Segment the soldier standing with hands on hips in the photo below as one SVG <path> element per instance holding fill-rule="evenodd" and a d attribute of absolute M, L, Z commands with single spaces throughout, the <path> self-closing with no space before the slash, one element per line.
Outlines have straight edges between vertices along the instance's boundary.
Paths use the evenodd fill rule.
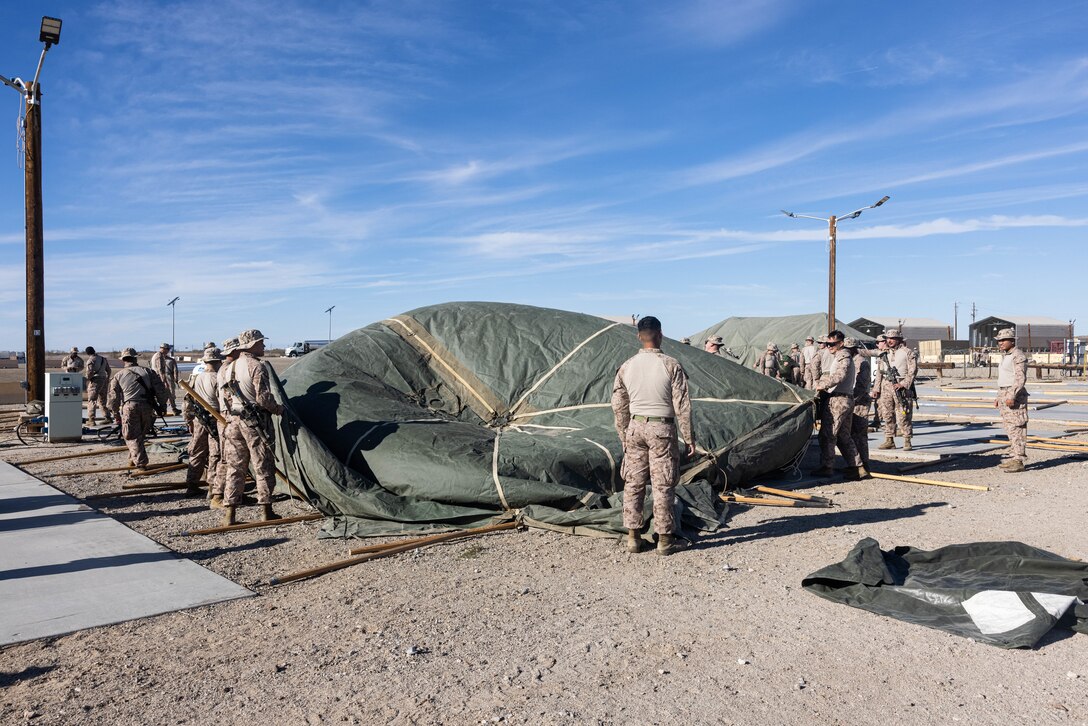
<path fill-rule="evenodd" d="M 686 456 L 694 456 L 695 448 L 687 375 L 679 362 L 661 352 L 662 334 L 660 320 L 648 315 L 638 321 L 637 330 L 642 349 L 619 368 L 614 383 L 612 402 L 616 428 L 624 450 L 622 470 L 625 482 L 624 495 L 624 526 L 628 529 L 627 548 L 632 554 L 641 551 L 640 531 L 643 527 L 643 509 L 647 483 L 652 484 L 654 521 L 658 536 L 657 551 L 659 555 L 668 555 L 686 548 L 688 542 L 676 538 L 677 526 L 674 509 L 675 491 L 679 476 L 680 452 L 677 432 L 678 426 L 686 444 Z"/>
<path fill-rule="evenodd" d="M 995 339 L 1003 354 L 998 373 L 998 395 L 994 405 L 1000 410 L 1001 418 L 1010 442 L 1010 458 L 998 466 L 1008 473 L 1023 472 L 1026 458 L 1026 432 L 1028 421 L 1026 381 L 1027 375 L 1027 356 L 1017 346 L 1014 329 L 1004 329 L 999 331 Z"/>

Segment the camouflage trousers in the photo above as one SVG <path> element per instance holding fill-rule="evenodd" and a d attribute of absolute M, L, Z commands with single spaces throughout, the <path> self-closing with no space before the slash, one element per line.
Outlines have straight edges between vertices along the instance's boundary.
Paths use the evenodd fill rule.
<path fill-rule="evenodd" d="M 144 443 L 148 430 L 152 428 L 155 420 L 155 412 L 149 404 L 142 402 L 130 402 L 124 404 L 118 413 L 121 424 L 122 435 L 129 452 L 131 463 L 138 467 L 144 467 L 149 463 Z"/>
<path fill-rule="evenodd" d="M 221 456 L 226 465 L 223 500 L 225 504 L 241 504 L 247 470 L 252 465 L 257 484 L 258 504 L 271 504 L 271 496 L 275 486 L 274 452 L 271 444 L 262 437 L 262 432 L 235 415 L 228 424 L 221 442 Z"/>
<path fill-rule="evenodd" d="M 107 400 L 109 383 L 109 379 L 92 379 L 87 379 L 87 417 L 89 422 L 96 422 L 97 418 L 97 411 L 100 405 L 106 420 L 112 420 L 112 414 L 107 407 Z"/>
<path fill-rule="evenodd" d="M 878 408 L 886 436 L 893 436 L 897 433 L 906 438 L 912 437 L 913 431 L 913 404 L 909 405 L 905 411 L 896 398 L 894 386 L 889 381 L 883 381 L 878 402 Z"/>
<path fill-rule="evenodd" d="M 868 467 L 870 462 L 868 438 L 869 416 L 870 401 L 867 397 L 864 404 L 855 403 L 853 410 L 853 416 L 850 430 L 852 439 L 863 464 Z"/>
<path fill-rule="evenodd" d="M 658 534 L 671 534 L 676 531 L 675 502 L 675 490 L 679 473 L 679 448 L 675 423 L 643 422 L 631 419 L 626 432 L 622 470 L 625 483 L 623 512 L 624 526 L 629 529 L 640 529 L 644 526 L 643 515 L 647 484 L 652 484 L 654 526 Z"/>
<path fill-rule="evenodd" d="M 216 496 L 223 497 L 228 474 L 228 468 L 224 451 L 224 443 L 226 439 L 226 427 L 223 423 L 216 421 L 218 431 L 219 453 L 216 470 L 213 479 L 208 481 L 208 488 L 209 498 Z"/>
<path fill-rule="evenodd" d="M 831 467 L 834 461 L 836 444 L 848 466 L 862 466 L 862 461 L 852 438 L 853 400 L 850 395 L 835 395 L 827 398 L 821 410 L 821 423 L 819 437 L 821 456 L 821 467 Z"/>
<path fill-rule="evenodd" d="M 1003 425 L 1010 442 L 1010 451 L 1012 460 L 1026 461 L 1026 431 L 1028 423 L 1027 400 L 1014 400 L 1014 407 L 1009 407 L 1006 401 L 1011 392 L 1012 388 L 1000 388 L 998 397 L 999 409 Z"/>
<path fill-rule="evenodd" d="M 215 491 L 220 458 L 220 444 L 217 431 L 214 437 L 211 430 L 198 418 L 194 418 L 191 423 L 192 433 L 188 449 L 189 458 L 186 479 L 186 484 L 196 484 L 200 482 L 203 475 L 208 484 L 209 492 Z"/>
<path fill-rule="evenodd" d="M 169 409 L 176 412 L 178 409 L 176 401 L 176 392 L 175 394 L 176 383 L 173 379 L 165 378 L 163 382 L 167 398 L 166 398 Z"/>

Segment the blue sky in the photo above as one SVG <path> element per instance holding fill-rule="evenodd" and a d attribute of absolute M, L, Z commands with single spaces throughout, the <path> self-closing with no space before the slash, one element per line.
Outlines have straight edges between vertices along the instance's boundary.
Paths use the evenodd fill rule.
<path fill-rule="evenodd" d="M 33 76 L 41 14 L 64 18 L 62 42 L 48 54 L 43 75 L 47 347 L 153 345 L 170 335 L 169 300 L 176 295 L 179 348 L 259 326 L 277 345 L 327 335 L 326 308 L 334 304 L 333 336 L 414 307 L 453 300 L 509 301 L 602 314 L 656 314 L 676 338 L 732 315 L 783 315 L 826 309 L 826 229 L 818 221 L 785 219 L 779 209 L 822 216 L 847 212 L 891 194 L 890 203 L 840 226 L 838 312 L 847 321 L 861 316 L 932 317 L 951 323 L 953 303 L 959 300 L 961 333 L 972 301 L 981 315 L 1047 315 L 1088 327 L 1088 118 L 1088 3 L 918 2 L 898 4 L 786 0 L 570 2 L 555 0 L 340 2 L 188 0 L 181 2 L 6 2 L 0 10 L 0 74 Z M 17 93 L 1 88 L 0 161 L 0 349 L 24 347 L 23 177 L 16 152 Z"/>

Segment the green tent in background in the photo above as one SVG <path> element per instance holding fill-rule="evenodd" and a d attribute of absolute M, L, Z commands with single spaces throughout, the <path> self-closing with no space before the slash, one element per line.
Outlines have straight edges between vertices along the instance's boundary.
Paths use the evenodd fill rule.
<path fill-rule="evenodd" d="M 751 367 L 765 350 L 768 342 L 775 342 L 782 353 L 788 353 L 791 345 L 796 343 L 803 347 L 806 336 L 817 338 L 827 333 L 827 315 L 823 313 L 776 317 L 731 317 L 691 336 L 692 345 L 701 349 L 709 337 L 722 336 L 724 346 L 737 356 L 742 365 Z M 851 327 L 840 321 L 836 321 L 836 328 L 844 333 L 846 337 L 853 337 L 863 342 L 873 342 L 873 338 Z"/>
<path fill-rule="evenodd" d="M 361 328 L 310 354 L 288 370 L 278 395 L 291 412 L 277 419 L 277 460 L 290 482 L 331 519 L 325 534 L 361 536 L 482 525 L 498 517 L 517 515 L 530 524 L 584 534 L 622 532 L 622 453 L 609 403 L 616 369 L 640 347 L 631 327 L 587 315 L 519 305 L 492 303 L 450 303 L 422 308 Z M 726 476 L 732 484 L 791 465 L 807 445 L 814 421 L 811 394 L 669 339 L 663 350 L 681 361 L 689 375 L 699 456 L 685 465 L 678 495 L 685 532 L 716 530 L 724 513 L 716 494 Z"/>

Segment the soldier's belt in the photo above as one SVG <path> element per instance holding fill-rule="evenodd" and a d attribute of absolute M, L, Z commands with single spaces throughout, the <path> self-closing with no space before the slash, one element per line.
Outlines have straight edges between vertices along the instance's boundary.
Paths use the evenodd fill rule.
<path fill-rule="evenodd" d="M 669 424 L 674 423 L 675 419 L 671 417 L 660 417 L 637 415 L 633 415 L 631 418 L 636 421 L 648 423 L 665 423 Z"/>

